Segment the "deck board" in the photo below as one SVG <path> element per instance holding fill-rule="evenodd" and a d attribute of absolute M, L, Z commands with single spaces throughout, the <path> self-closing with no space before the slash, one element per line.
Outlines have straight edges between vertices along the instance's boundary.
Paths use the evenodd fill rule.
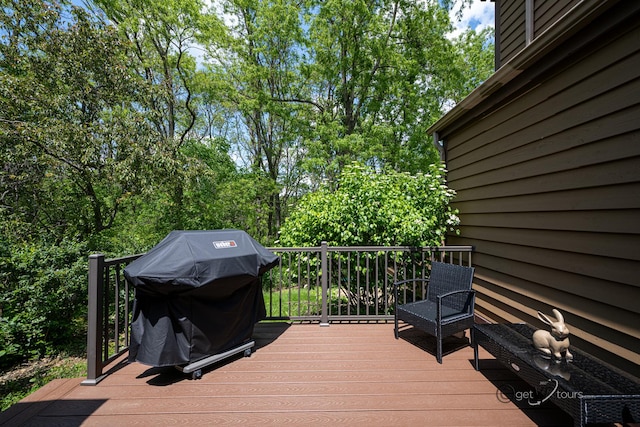
<path fill-rule="evenodd" d="M 495 394 L 502 383 L 525 389 L 526 385 L 501 366 L 487 352 L 481 351 L 482 371 L 476 372 L 472 367 L 473 351 L 463 340 L 452 338 L 446 344 L 443 365 L 438 364 L 433 356 L 435 341 L 410 328 L 402 331 L 400 341 L 393 338 L 393 325 L 389 323 L 337 324 L 322 328 L 316 324 L 263 324 L 257 325 L 254 335 L 256 347 L 251 357 L 234 357 L 206 368 L 200 380 L 195 380 L 173 368 L 157 368 L 121 361 L 113 365 L 108 376 L 96 386 L 79 386 L 82 379 L 56 380 L 0 414 L 0 425 L 121 426 L 132 425 L 279 425 L 411 426 L 424 425 L 453 426 L 497 426 L 571 425 L 572 420 L 553 405 L 540 408 L 500 401 Z"/>

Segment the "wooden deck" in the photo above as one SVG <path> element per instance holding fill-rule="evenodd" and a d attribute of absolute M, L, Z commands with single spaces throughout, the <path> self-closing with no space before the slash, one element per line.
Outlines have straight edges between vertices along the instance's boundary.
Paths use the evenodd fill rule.
<path fill-rule="evenodd" d="M 481 372 L 473 370 L 473 350 L 462 339 L 451 338 L 446 344 L 443 364 L 439 365 L 434 358 L 435 342 L 411 328 L 404 330 L 399 341 L 393 338 L 393 325 L 389 323 L 333 324 L 326 328 L 315 324 L 257 324 L 255 332 L 256 347 L 252 357 L 235 357 L 206 369 L 201 380 L 195 380 L 173 368 L 151 368 L 137 363 L 129 364 L 122 362 L 113 365 L 108 376 L 96 386 L 80 386 L 81 378 L 54 381 L 0 414 L 0 425 L 92 426 L 161 425 L 275 425 L 414 426 L 497 426 L 572 425 L 572 419 L 554 406 L 536 408 L 499 399 L 496 393 L 499 387 L 509 383 L 515 390 L 525 391 L 531 389 L 496 363 L 488 353 L 481 353 Z"/>

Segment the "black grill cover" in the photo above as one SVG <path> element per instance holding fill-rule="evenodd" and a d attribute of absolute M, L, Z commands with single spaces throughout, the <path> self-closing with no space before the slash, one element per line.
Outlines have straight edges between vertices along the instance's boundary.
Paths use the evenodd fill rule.
<path fill-rule="evenodd" d="M 171 366 L 188 364 L 208 356 L 228 350 L 250 339 L 255 323 L 267 317 L 261 288 L 261 275 L 278 264 L 279 258 L 261 245 L 245 232 L 238 230 L 215 230 L 211 231 L 173 231 L 150 251 L 127 266 L 124 271 L 125 278 L 137 289 L 132 323 L 129 359 L 153 366 Z"/>

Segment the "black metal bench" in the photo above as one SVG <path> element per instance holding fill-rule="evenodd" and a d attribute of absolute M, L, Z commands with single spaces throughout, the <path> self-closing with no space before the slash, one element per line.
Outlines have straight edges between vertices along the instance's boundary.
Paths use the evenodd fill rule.
<path fill-rule="evenodd" d="M 474 271 L 473 267 L 437 262 L 432 262 L 430 278 L 404 280 L 394 283 L 395 311 L 395 338 L 399 339 L 399 321 L 403 321 L 435 337 L 437 341 L 436 360 L 442 364 L 442 339 L 472 327 L 474 323 L 474 314 L 475 292 L 471 289 Z M 427 293 L 425 299 L 405 304 L 398 304 L 402 286 L 417 282 L 427 282 Z"/>
<path fill-rule="evenodd" d="M 640 422 L 640 380 L 572 346 L 573 361 L 547 359 L 534 348 L 531 341 L 534 329 L 526 324 L 476 324 L 472 330 L 472 344 L 474 348 L 475 369 L 479 371 L 478 347 L 482 346 L 500 362 L 528 384 L 530 388 L 523 390 L 509 384 L 503 384 L 498 390 L 498 398 L 526 405 L 537 406 L 545 402 L 550 401 L 573 417 L 575 425 L 624 422 Z"/>

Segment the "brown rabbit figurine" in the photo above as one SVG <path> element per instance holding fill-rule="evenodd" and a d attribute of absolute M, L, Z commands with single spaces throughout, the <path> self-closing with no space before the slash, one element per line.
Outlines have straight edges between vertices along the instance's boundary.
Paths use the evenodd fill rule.
<path fill-rule="evenodd" d="M 556 318 L 555 322 L 538 310 L 538 316 L 540 320 L 551 327 L 551 332 L 544 330 L 536 330 L 533 335 L 533 341 L 534 347 L 546 355 L 561 359 L 563 351 L 567 360 L 572 360 L 573 356 L 569 350 L 569 331 L 564 322 L 563 315 L 556 309 L 552 309 L 553 313 Z"/>

